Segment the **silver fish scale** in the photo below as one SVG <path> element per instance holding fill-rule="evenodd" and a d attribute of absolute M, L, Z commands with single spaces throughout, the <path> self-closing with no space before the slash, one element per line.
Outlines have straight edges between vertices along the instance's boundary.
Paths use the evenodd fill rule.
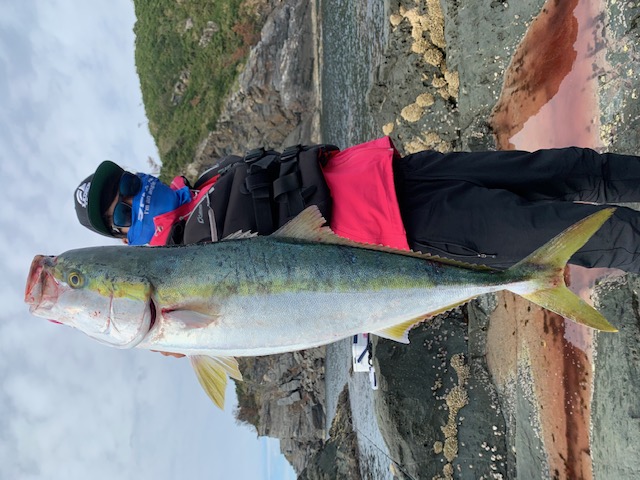
<path fill-rule="evenodd" d="M 159 253 L 145 266 L 147 274 L 153 277 L 159 309 L 165 312 L 149 341 L 139 345 L 144 348 L 165 348 L 184 353 L 200 353 L 232 355 L 261 355 L 325 344 L 358 332 L 380 330 L 462 301 L 486 292 L 504 288 L 505 275 L 457 268 L 411 257 L 350 247 L 263 238 L 225 242 L 162 251 L 175 257 L 170 263 L 176 270 L 167 271 Z M 154 270 L 165 270 L 164 276 L 153 275 Z"/>

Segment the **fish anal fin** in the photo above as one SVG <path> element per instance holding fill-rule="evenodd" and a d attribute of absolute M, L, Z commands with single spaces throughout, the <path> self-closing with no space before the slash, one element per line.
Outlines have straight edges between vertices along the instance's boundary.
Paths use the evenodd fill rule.
<path fill-rule="evenodd" d="M 407 321 L 379 331 L 371 332 L 375 335 L 391 340 L 406 344 L 410 343 L 408 336 L 409 331 L 416 325 L 424 320 L 427 317 L 418 317 L 418 318 Z"/>
<path fill-rule="evenodd" d="M 216 406 L 222 409 L 224 408 L 225 392 L 227 381 L 227 375 L 237 380 L 242 380 L 242 376 L 239 369 L 237 361 L 232 357 L 213 357 L 201 355 L 190 356 L 191 363 L 199 382 L 206 393 Z"/>
<path fill-rule="evenodd" d="M 406 344 L 410 343 L 408 336 L 410 330 L 418 324 L 439 314 L 444 313 L 468 302 L 471 299 L 466 299 L 466 300 L 450 305 L 429 313 L 429 314 L 420 316 L 385 329 L 378 331 L 372 333 L 378 336 Z"/>

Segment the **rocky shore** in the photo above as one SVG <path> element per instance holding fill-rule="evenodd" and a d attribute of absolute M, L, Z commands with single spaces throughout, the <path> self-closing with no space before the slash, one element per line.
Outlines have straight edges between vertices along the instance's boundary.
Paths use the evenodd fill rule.
<path fill-rule="evenodd" d="M 327 434 L 325 427 L 324 347 L 302 351 L 270 356 L 239 359 L 244 381 L 235 383 L 239 406 L 235 414 L 238 420 L 254 425 L 259 436 L 267 436 L 280 439 L 281 450 L 297 472 L 301 472 L 307 465 L 312 457 L 323 447 Z"/>
<path fill-rule="evenodd" d="M 379 423 L 399 478 L 636 478 L 640 472 L 638 408 L 638 342 L 640 335 L 636 276 L 628 275 L 601 282 L 594 291 L 600 309 L 621 331 L 615 335 L 595 335 L 592 358 L 565 342 L 567 327 L 562 320 L 511 296 L 502 294 L 480 299 L 412 330 L 409 347 L 378 339 L 374 345 L 375 366 L 381 377 L 375 403 Z M 390 35 L 385 58 L 376 71 L 369 97 L 371 114 L 377 119 L 381 134 L 388 134 L 405 154 L 427 148 L 443 151 L 496 149 L 497 142 L 491 121 L 503 89 L 503 82 L 520 43 L 535 17 L 548 8 L 543 1 L 462 3 L 452 0 L 389 0 Z M 217 128 L 202 145 L 193 167 L 195 171 L 225 154 L 263 145 L 274 146 L 322 141 L 317 130 L 318 25 L 315 2 L 285 0 L 273 5 L 273 10 Z M 280 437 L 283 451 L 302 478 L 358 478 L 358 453 L 349 427 L 349 403 L 345 393 L 331 431 L 325 432 L 324 373 L 323 348 L 290 354 L 246 360 L 241 366 L 246 382 L 237 386 L 240 400 L 239 419 L 255 424 L 258 434 Z M 640 31 L 637 22 L 640 6 L 609 0 L 597 21 L 602 24 L 602 42 L 593 47 L 606 53 L 606 69 L 596 71 L 600 103 L 599 134 L 603 147 L 611 151 L 638 152 L 640 113 L 637 100 L 640 70 L 637 42 Z M 577 401 L 576 417 L 557 405 L 574 405 L 574 392 L 587 391 Z M 544 326 L 542 333 L 527 329 L 529 324 Z M 561 361 L 572 354 L 573 366 Z"/>
<path fill-rule="evenodd" d="M 242 154 L 251 149 L 259 147 L 281 148 L 299 143 L 317 143 L 320 137 L 317 130 L 318 114 L 318 39 L 315 1 L 284 0 L 279 2 L 269 2 L 270 9 L 258 43 L 251 51 L 246 65 L 239 77 L 236 87 L 225 104 L 216 127 L 200 145 L 188 173 L 193 176 L 220 157 L 231 154 Z"/>
<path fill-rule="evenodd" d="M 349 390 L 345 387 L 339 396 L 337 412 L 329 432 L 328 438 L 310 459 L 298 478 L 302 480 L 331 480 L 340 478 L 349 479 L 360 478 L 360 461 L 356 438 L 351 419 L 350 408 Z"/>
<path fill-rule="evenodd" d="M 622 330 L 618 334 L 595 334 L 594 344 L 580 349 L 567 339 L 575 332 L 564 320 L 507 293 L 482 299 L 414 330 L 408 349 L 380 339 L 375 348 L 376 365 L 382 378 L 377 402 L 379 421 L 392 456 L 402 467 L 402 476 L 409 478 L 636 478 L 640 471 L 636 456 L 640 427 L 634 419 L 637 402 L 637 355 L 638 309 L 634 291 L 638 276 L 627 275 L 600 282 L 593 295 L 601 310 Z M 387 60 L 382 66 L 370 98 L 381 119 L 380 128 L 408 153 L 425 147 L 442 151 L 495 149 L 497 145 L 495 115 L 515 94 L 501 97 L 504 86 L 529 89 L 525 94 L 545 94 L 528 84 L 502 85 L 506 78 L 527 62 L 533 52 L 519 50 L 521 41 L 536 16 L 548 16 L 553 6 L 540 1 L 463 5 L 453 1 L 441 1 L 446 45 L 442 46 L 438 27 L 431 26 L 417 40 L 413 32 L 429 23 L 415 19 L 418 14 L 439 18 L 437 2 L 390 2 L 390 21 L 397 24 L 392 32 Z M 639 83 L 635 45 L 639 31 L 634 20 L 639 9 L 609 2 L 592 22 L 600 27 L 590 46 L 594 56 L 605 53 L 605 67 L 592 62 L 600 101 L 599 136 L 595 146 L 612 151 L 638 152 L 638 105 L 633 99 Z M 471 372 L 463 384 L 452 361 L 463 357 Z M 457 77 L 458 89 L 441 90 L 447 71 L 449 79 Z M 616 445 L 629 445 L 625 455 L 613 454 Z M 442 51 L 440 62 L 433 62 L 432 48 Z M 538 42 L 542 55 L 554 55 Z M 463 386 L 465 394 L 449 397 Z M 426 37 L 431 44 L 414 46 Z M 592 332 L 578 332 L 582 337 L 591 338 Z M 559 73 L 551 70 L 545 76 Z"/>

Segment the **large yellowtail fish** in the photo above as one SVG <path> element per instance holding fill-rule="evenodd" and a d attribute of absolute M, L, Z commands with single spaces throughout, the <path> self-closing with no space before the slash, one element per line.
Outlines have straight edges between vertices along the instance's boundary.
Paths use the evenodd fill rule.
<path fill-rule="evenodd" d="M 267 355 L 321 346 L 364 331 L 408 343 L 408 331 L 418 322 L 462 304 L 477 296 L 506 289 L 575 321 L 600 330 L 615 331 L 602 315 L 566 288 L 562 274 L 567 261 L 611 215 L 614 209 L 605 209 L 578 222 L 513 267 L 503 271 L 465 265 L 436 257 L 351 242 L 333 234 L 315 206 L 309 208 L 268 238 L 239 234 L 222 242 L 175 247 L 96 247 L 69 251 L 56 257 L 35 256 L 24 295 L 32 313 L 79 329 L 94 339 L 117 348 L 138 348 L 189 355 L 202 385 L 216 404 L 222 407 L 227 375 L 241 379 L 234 357 Z"/>

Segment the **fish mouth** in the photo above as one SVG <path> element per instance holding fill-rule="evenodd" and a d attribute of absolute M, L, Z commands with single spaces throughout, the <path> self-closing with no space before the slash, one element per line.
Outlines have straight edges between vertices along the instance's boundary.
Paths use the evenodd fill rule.
<path fill-rule="evenodd" d="M 57 282 L 46 268 L 55 266 L 55 257 L 50 256 L 36 255 L 33 259 L 27 279 L 24 299 L 25 303 L 29 305 L 30 312 L 35 314 L 39 309 L 55 302 L 58 294 L 56 286 Z"/>

